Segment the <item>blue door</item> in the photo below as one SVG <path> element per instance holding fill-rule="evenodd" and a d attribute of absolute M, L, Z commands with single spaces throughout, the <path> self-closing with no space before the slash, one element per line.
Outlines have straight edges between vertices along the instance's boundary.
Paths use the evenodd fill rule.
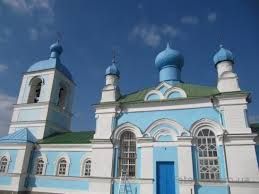
<path fill-rule="evenodd" d="M 156 166 L 157 186 L 156 184 L 157 190 L 156 194 L 175 194 L 175 180 L 174 163 L 172 162 L 157 162 Z"/>

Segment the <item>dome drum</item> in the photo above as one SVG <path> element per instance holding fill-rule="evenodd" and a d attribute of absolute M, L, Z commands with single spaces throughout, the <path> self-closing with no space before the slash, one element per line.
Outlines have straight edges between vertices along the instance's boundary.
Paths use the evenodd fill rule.
<path fill-rule="evenodd" d="M 178 68 L 174 66 L 169 66 L 162 68 L 159 72 L 159 80 L 160 82 L 165 81 L 171 81 L 175 83 L 179 83 L 181 79 L 181 70 Z"/>
<path fill-rule="evenodd" d="M 158 54 L 155 60 L 155 65 L 159 71 L 159 81 L 161 82 L 166 81 L 170 81 L 178 83 L 181 82 L 181 70 L 184 64 L 184 59 L 180 52 L 176 50 L 172 49 L 171 49 L 169 44 L 168 43 L 166 49 Z"/>

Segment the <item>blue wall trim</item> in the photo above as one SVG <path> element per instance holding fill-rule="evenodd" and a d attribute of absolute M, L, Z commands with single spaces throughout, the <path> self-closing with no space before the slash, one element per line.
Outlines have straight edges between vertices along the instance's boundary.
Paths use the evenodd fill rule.
<path fill-rule="evenodd" d="M 6 185 L 6 186 L 11 184 L 12 178 L 8 176 L 0 175 L 0 185 Z"/>
<path fill-rule="evenodd" d="M 159 119 L 164 119 L 164 118 L 173 120 L 177 122 L 187 129 L 190 129 L 191 125 L 195 122 L 201 119 L 205 118 L 213 120 L 218 123 L 221 124 L 221 116 L 219 112 L 214 109 L 210 107 L 206 107 L 208 108 L 195 108 L 191 109 L 175 110 L 154 111 L 144 112 L 139 112 L 123 113 L 123 115 L 119 118 L 118 119 L 117 125 L 120 125 L 128 122 L 133 124 L 139 127 L 143 133 L 154 121 L 155 121 Z"/>
<path fill-rule="evenodd" d="M 217 150 L 219 163 L 220 167 L 220 179 L 225 180 L 226 180 L 227 176 L 226 178 L 226 168 L 225 163 L 224 150 L 222 145 L 218 145 L 220 146 L 217 146 Z"/>
<path fill-rule="evenodd" d="M 226 186 L 209 186 L 205 185 L 207 186 L 203 185 L 204 186 L 199 185 L 195 185 L 195 194 L 228 194 L 228 187 Z"/>
<path fill-rule="evenodd" d="M 143 194 L 141 193 L 140 192 L 140 184 L 134 183 L 129 184 L 129 182 L 127 182 L 127 187 L 129 191 L 129 186 L 132 192 L 128 192 L 128 193 L 137 194 Z M 114 190 L 113 194 L 119 194 L 119 182 L 115 182 L 117 183 L 114 183 Z"/>
<path fill-rule="evenodd" d="M 40 177 L 34 178 L 36 177 L 30 177 L 29 180 L 28 186 L 31 187 L 37 187 L 54 188 L 58 188 L 74 190 L 88 190 L 89 186 L 88 181 L 86 180 L 65 180 L 51 179 L 47 177 Z"/>

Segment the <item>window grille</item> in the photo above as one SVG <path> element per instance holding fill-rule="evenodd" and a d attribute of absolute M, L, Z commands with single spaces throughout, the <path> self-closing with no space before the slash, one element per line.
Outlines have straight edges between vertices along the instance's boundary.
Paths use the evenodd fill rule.
<path fill-rule="evenodd" d="M 65 159 L 61 159 L 58 164 L 58 168 L 57 175 L 60 176 L 65 176 L 67 171 L 67 161 Z"/>
<path fill-rule="evenodd" d="M 197 138 L 198 153 L 199 167 L 200 179 L 205 180 L 214 180 L 219 179 L 219 166 L 217 152 L 216 138 L 214 133 L 210 130 L 208 129 L 204 129 L 199 132 Z"/>
<path fill-rule="evenodd" d="M 36 173 L 34 174 L 39 175 L 43 175 L 44 169 L 44 164 L 45 166 L 44 161 L 42 158 L 40 158 L 37 160 Z"/>
<path fill-rule="evenodd" d="M 84 164 L 84 171 L 83 176 L 90 176 L 91 174 L 91 160 L 86 160 Z"/>
<path fill-rule="evenodd" d="M 6 173 L 7 171 L 7 169 L 8 161 L 6 157 L 2 157 L 0 161 L 0 173 Z"/>
<path fill-rule="evenodd" d="M 120 173 L 123 169 L 126 172 L 127 176 L 134 177 L 136 173 L 136 138 L 134 134 L 132 132 L 126 131 L 121 135 L 120 144 L 120 148 L 119 167 L 119 171 Z"/>

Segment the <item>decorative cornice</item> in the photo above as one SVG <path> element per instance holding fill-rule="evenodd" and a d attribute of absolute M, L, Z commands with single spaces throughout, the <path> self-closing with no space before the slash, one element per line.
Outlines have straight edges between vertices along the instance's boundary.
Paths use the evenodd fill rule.
<path fill-rule="evenodd" d="M 49 105 L 49 101 L 44 101 L 46 102 L 31 103 L 25 103 L 15 104 L 13 105 L 15 109 L 16 108 L 22 108 L 26 107 L 26 108 L 30 107 L 34 107 L 32 108 L 37 107 Z"/>

